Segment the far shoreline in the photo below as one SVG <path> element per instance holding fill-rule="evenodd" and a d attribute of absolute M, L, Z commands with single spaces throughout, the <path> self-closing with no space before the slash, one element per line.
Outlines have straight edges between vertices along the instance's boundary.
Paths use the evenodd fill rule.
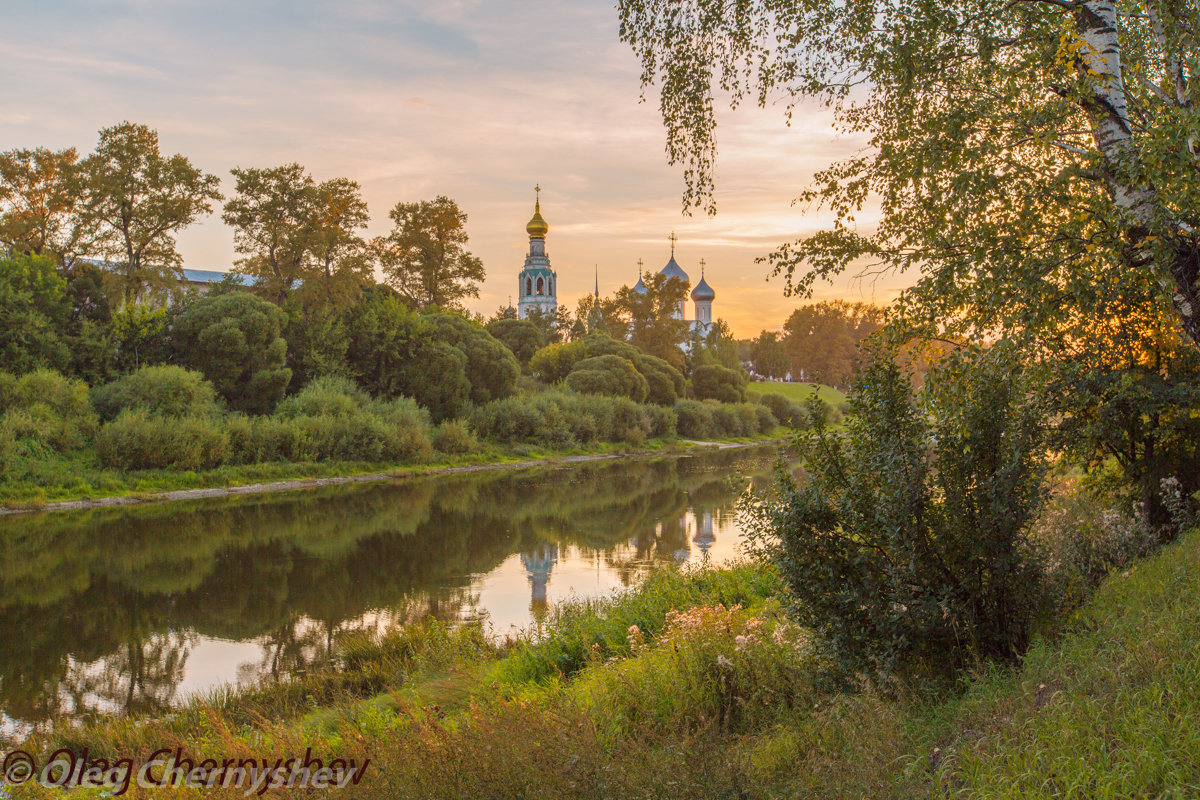
<path fill-rule="evenodd" d="M 497 460 L 481 463 L 398 467 L 388 471 L 321 477 L 299 478 L 245 484 L 145 493 L 133 493 L 105 497 L 0 506 L 0 517 L 51 512 L 79 511 L 106 508 L 289 492 L 332 486 L 402 480 L 408 478 L 471 473 L 504 469 L 521 469 L 674 454 L 681 455 L 699 450 L 739 449 L 785 443 L 789 439 L 776 435 L 758 440 L 725 440 L 703 441 L 681 439 L 658 448 L 633 452 L 609 452 L 569 455 L 550 454 L 537 458 L 520 461 Z"/>

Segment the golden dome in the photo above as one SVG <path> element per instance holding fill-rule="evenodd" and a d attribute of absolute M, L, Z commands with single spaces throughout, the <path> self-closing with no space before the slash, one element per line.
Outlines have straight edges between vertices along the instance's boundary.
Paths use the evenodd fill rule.
<path fill-rule="evenodd" d="M 535 201 L 535 213 L 527 225 L 527 232 L 530 237 L 545 237 L 549 228 L 548 224 L 540 213 L 540 201 Z"/>

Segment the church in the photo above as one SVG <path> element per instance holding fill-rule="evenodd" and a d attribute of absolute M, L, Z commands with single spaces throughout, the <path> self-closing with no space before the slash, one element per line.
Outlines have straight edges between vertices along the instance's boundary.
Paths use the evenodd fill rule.
<path fill-rule="evenodd" d="M 518 276 L 518 317 L 525 320 L 534 309 L 552 318 L 557 312 L 556 273 L 552 268 L 546 249 L 546 237 L 549 227 L 540 210 L 540 185 L 535 188 L 536 196 L 534 214 L 526 227 L 530 245 L 523 267 Z M 704 261 L 700 260 L 701 276 L 699 283 L 690 291 L 694 307 L 694 319 L 688 320 L 686 316 L 686 300 L 681 299 L 673 315 L 677 319 L 687 321 L 694 335 L 705 336 L 713 324 L 712 307 L 716 294 L 704 278 Z M 675 256 L 675 246 L 678 238 L 673 232 L 669 238 L 671 245 L 670 258 L 659 274 L 679 279 L 687 286 L 691 286 L 690 278 L 677 262 Z M 643 295 L 648 291 L 641 274 L 633 290 Z M 599 298 L 598 280 L 595 294 Z"/>

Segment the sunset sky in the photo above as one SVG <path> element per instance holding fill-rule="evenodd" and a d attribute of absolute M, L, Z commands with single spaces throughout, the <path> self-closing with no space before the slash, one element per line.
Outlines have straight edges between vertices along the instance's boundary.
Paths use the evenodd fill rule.
<path fill-rule="evenodd" d="M 789 129 L 780 107 L 722 114 L 719 135 L 717 217 L 681 214 L 682 172 L 667 165 L 657 105 L 639 102 L 639 64 L 619 38 L 614 0 L 442 0 L 438 2 L 318 0 L 41 0 L 7 7 L 1 36 L 7 77 L 0 85 L 0 148 L 76 146 L 84 154 L 94 146 L 98 129 L 126 119 L 156 127 L 165 153 L 182 153 L 203 169 L 221 175 L 225 194 L 232 190 L 229 168 L 302 163 L 320 180 L 344 175 L 360 182 L 373 215 L 370 236 L 388 229 L 387 211 L 396 203 L 449 195 L 469 214 L 470 249 L 483 259 L 488 277 L 471 309 L 490 315 L 513 294 L 527 244 L 523 228 L 532 211 L 534 183 L 542 185 L 542 210 L 551 227 L 546 245 L 560 281 L 559 300 L 573 308 L 578 297 L 592 289 L 594 265 L 599 265 L 601 294 L 636 280 L 637 259 L 656 270 L 669 258 L 668 233 L 678 232 L 677 259 L 696 280 L 701 257 L 717 295 L 713 315 L 726 319 L 740 338 L 780 326 L 795 303 L 754 259 L 828 221 L 791 203 L 816 169 L 863 146 L 861 141 L 836 136 L 824 109 L 802 108 Z M 231 233 L 215 214 L 184 232 L 179 243 L 187 267 L 228 270 L 235 259 Z M 819 296 L 888 302 L 907 279 L 895 276 L 872 283 L 845 278 L 820 290 Z"/>

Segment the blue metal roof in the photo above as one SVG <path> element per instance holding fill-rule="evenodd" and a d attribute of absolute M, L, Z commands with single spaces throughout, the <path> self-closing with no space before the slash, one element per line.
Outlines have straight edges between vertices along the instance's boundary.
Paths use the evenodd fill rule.
<path fill-rule="evenodd" d="M 254 286 L 258 281 L 257 277 L 235 272 L 225 272 L 213 270 L 183 269 L 184 279 L 190 283 L 201 283 L 206 284 L 219 283 L 228 275 L 233 275 L 241 285 L 249 287 Z"/>

